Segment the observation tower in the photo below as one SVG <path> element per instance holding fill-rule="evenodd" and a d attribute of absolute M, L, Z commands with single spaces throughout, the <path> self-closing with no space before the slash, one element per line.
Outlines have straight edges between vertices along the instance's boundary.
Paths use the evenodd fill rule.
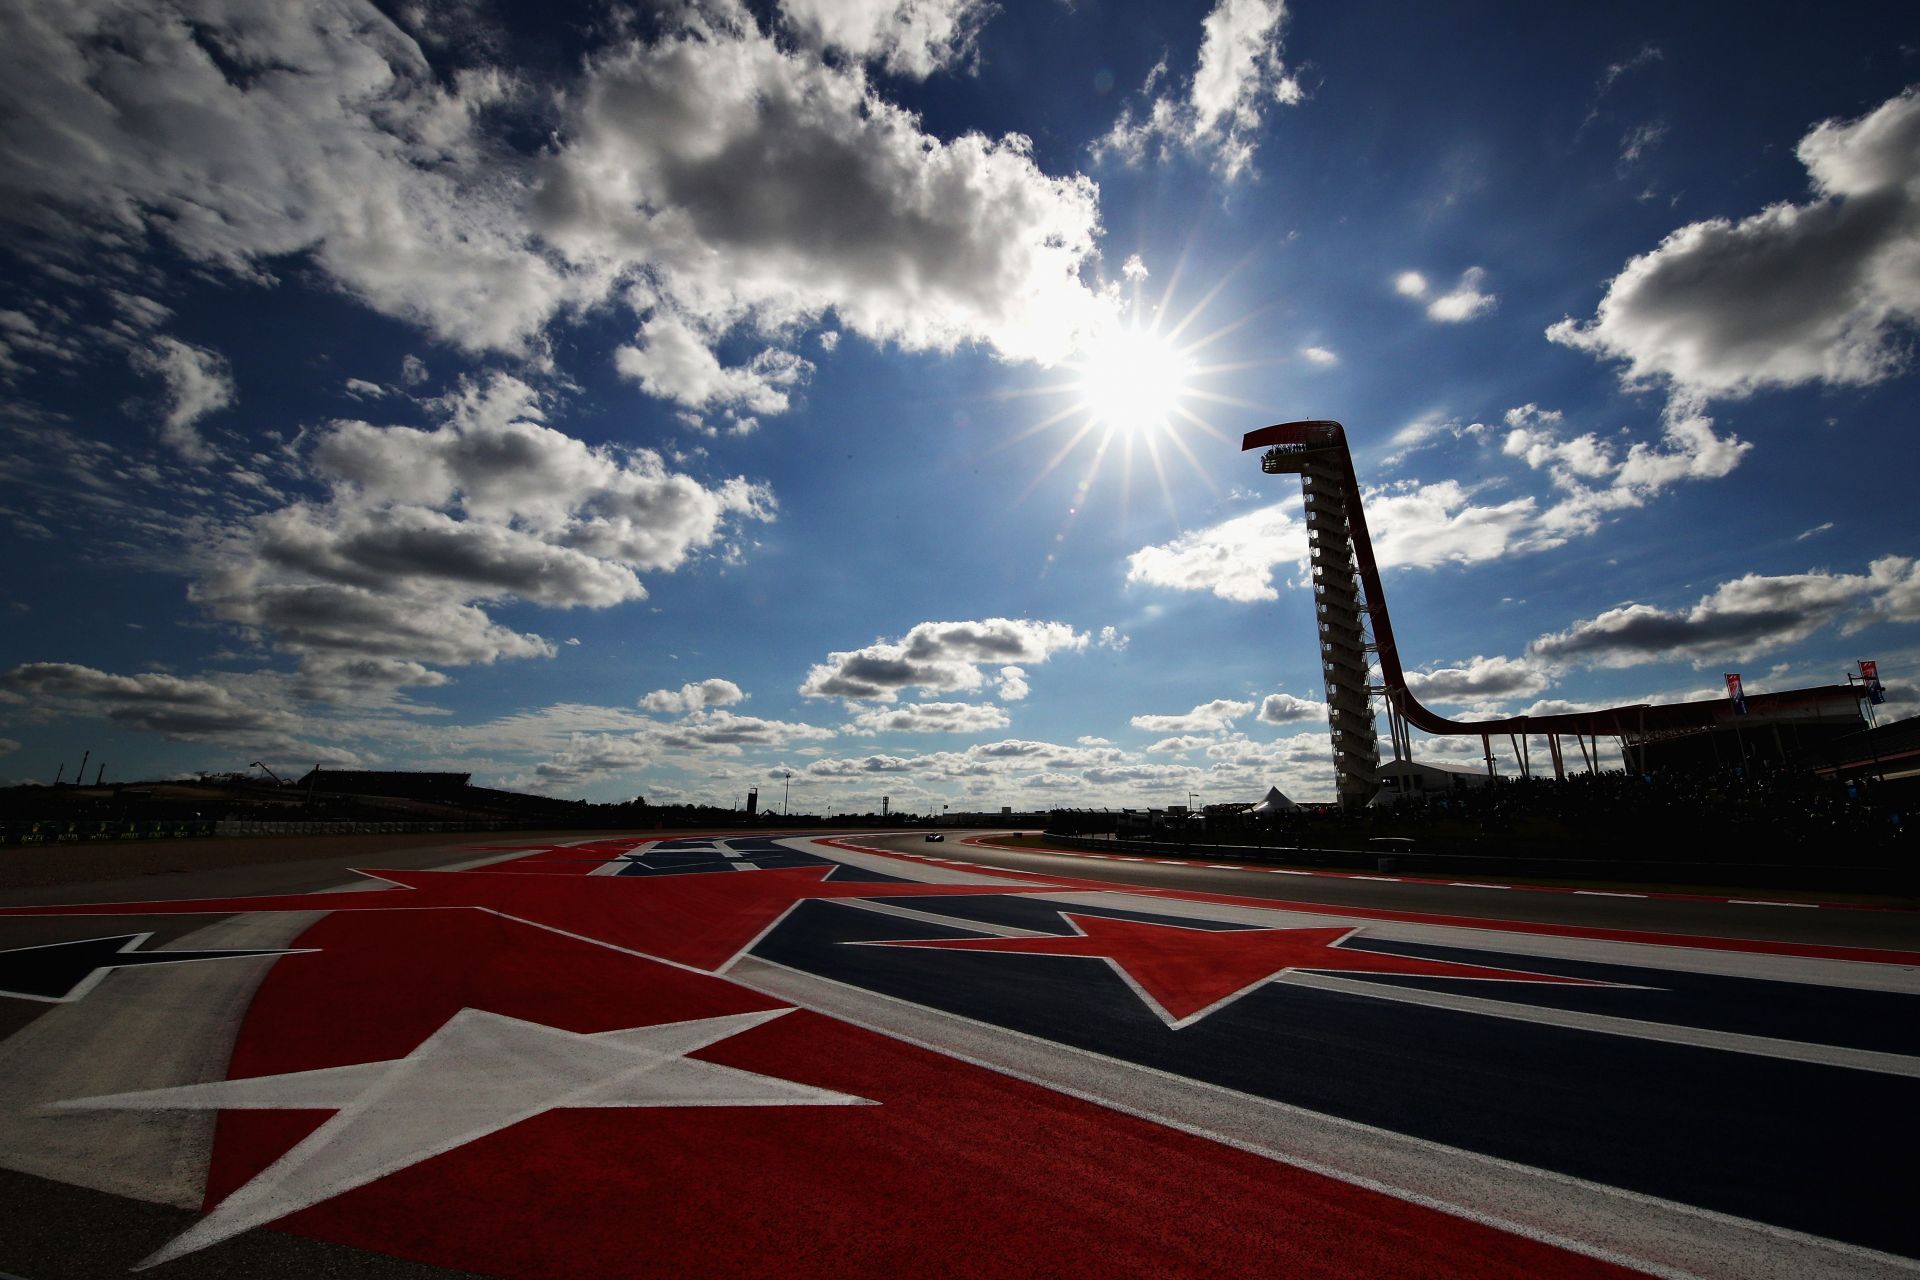
<path fill-rule="evenodd" d="M 1361 519 L 1361 542 L 1371 551 L 1358 501 L 1348 502 L 1351 468 L 1340 424 L 1324 421 L 1288 423 L 1259 433 L 1267 447 L 1260 461 L 1266 474 L 1297 474 L 1301 479 L 1317 627 L 1336 774 L 1337 795 L 1342 808 L 1364 806 L 1379 789 L 1380 754 L 1372 698 L 1372 665 L 1376 647 L 1370 622 L 1372 606 L 1358 571 L 1352 519 Z"/>
<path fill-rule="evenodd" d="M 1770 730 L 1777 746 L 1781 727 L 1810 720 L 1837 723 L 1860 720 L 1860 690 L 1847 684 L 1747 695 L 1738 707 L 1723 700 L 1635 704 L 1588 710 L 1457 722 L 1426 709 L 1408 690 L 1343 426 L 1331 420 L 1306 420 L 1265 427 L 1244 436 L 1243 451 L 1260 449 L 1263 473 L 1299 475 L 1302 487 L 1321 664 L 1325 683 L 1339 802 L 1348 809 L 1363 806 L 1379 791 L 1380 754 L 1372 695 L 1380 694 L 1386 708 L 1393 759 L 1412 759 L 1410 727 L 1434 735 L 1478 735 L 1489 775 L 1495 774 L 1493 736 L 1507 736 L 1520 777 L 1532 777 L 1531 739 L 1543 737 L 1555 777 L 1565 777 L 1567 762 L 1562 738 L 1572 735 L 1587 770 L 1597 771 L 1601 736 L 1616 737 L 1628 769 L 1645 769 L 1648 743 L 1733 729 Z"/>

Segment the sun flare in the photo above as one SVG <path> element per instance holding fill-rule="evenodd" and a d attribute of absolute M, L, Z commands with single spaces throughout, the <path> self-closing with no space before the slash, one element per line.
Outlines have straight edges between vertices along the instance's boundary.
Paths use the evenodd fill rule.
<path fill-rule="evenodd" d="M 1080 376 L 1074 389 L 1082 407 L 1097 427 L 1131 436 L 1167 427 L 1184 414 L 1189 380 L 1194 375 L 1193 361 L 1160 334 L 1133 326 L 1121 326 L 1100 337 L 1080 361 L 1073 362 Z"/>

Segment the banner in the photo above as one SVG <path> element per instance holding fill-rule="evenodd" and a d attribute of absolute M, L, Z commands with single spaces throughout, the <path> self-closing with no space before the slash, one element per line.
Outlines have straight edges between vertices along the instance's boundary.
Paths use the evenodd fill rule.
<path fill-rule="evenodd" d="M 1748 713 L 1747 703 L 1743 692 L 1741 675 L 1737 673 L 1726 673 L 1725 678 L 1728 694 L 1732 703 L 1734 715 L 1743 716 Z"/>
<path fill-rule="evenodd" d="M 1874 705 L 1882 705 L 1885 701 L 1884 688 L 1877 675 L 1877 661 L 1861 660 L 1859 664 L 1861 677 L 1869 702 Z"/>

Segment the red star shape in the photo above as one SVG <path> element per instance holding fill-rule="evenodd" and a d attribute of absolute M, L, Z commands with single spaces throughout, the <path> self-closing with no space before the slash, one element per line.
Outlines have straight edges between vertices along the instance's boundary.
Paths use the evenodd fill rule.
<path fill-rule="evenodd" d="M 1333 973 L 1372 973 L 1572 985 L 1610 985 L 1587 980 L 1371 952 L 1339 945 L 1360 930 L 1353 927 L 1211 930 L 1061 912 L 1076 933 L 1064 936 L 879 942 L 872 945 L 1091 958 L 1109 963 L 1168 1024 L 1182 1027 L 1276 977 L 1293 970 Z"/>

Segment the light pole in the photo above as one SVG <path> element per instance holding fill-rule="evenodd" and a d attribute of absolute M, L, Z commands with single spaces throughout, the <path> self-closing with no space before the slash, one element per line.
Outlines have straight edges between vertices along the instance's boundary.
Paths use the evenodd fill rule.
<path fill-rule="evenodd" d="M 784 774 L 783 805 L 783 818 L 787 817 L 789 813 L 790 789 L 791 772 L 787 770 Z"/>

